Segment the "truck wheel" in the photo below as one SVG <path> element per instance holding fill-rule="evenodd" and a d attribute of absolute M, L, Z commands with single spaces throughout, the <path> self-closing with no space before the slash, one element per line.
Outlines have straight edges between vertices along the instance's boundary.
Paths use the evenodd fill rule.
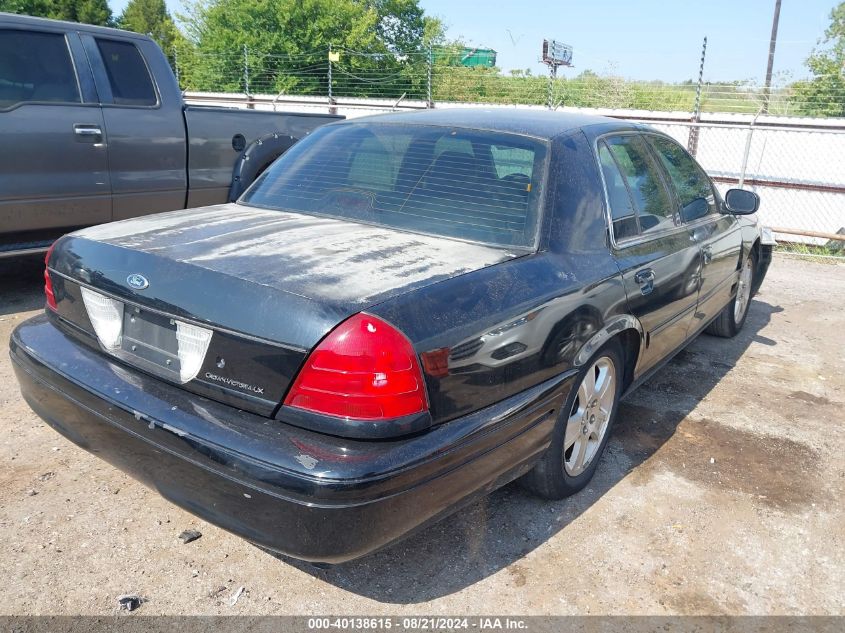
<path fill-rule="evenodd" d="M 619 341 L 613 340 L 597 351 L 576 376 L 574 387 L 558 417 L 549 448 L 532 470 L 520 480 L 529 490 L 546 499 L 560 499 L 571 495 L 583 489 L 593 476 L 607 443 L 616 416 L 624 375 L 623 353 Z"/>
<path fill-rule="evenodd" d="M 280 156 L 298 140 L 293 137 L 276 133 L 272 133 L 261 137 L 252 142 L 243 152 L 235 164 L 229 194 L 229 202 L 235 202 L 255 179 Z"/>
<path fill-rule="evenodd" d="M 716 336 L 730 338 L 736 335 L 742 328 L 747 318 L 748 310 L 753 294 L 753 284 L 756 267 L 756 258 L 752 250 L 743 264 L 737 284 L 737 289 L 734 297 L 707 327 L 704 332 Z"/>

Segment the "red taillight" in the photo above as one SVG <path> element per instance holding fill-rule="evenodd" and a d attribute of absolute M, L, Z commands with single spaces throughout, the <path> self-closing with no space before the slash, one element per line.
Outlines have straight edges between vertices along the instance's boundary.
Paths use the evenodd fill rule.
<path fill-rule="evenodd" d="M 57 305 L 51 279 L 48 270 L 49 260 L 53 250 L 54 244 L 52 244 L 45 255 L 45 265 L 44 274 L 45 284 L 44 288 L 47 307 L 53 310 L 57 310 Z"/>
<path fill-rule="evenodd" d="M 339 325 L 311 352 L 285 399 L 286 405 L 317 413 L 363 420 L 391 419 L 427 411 L 428 406 L 424 384 L 418 361 L 412 345 L 404 335 L 386 322 L 367 314 L 357 314 Z"/>

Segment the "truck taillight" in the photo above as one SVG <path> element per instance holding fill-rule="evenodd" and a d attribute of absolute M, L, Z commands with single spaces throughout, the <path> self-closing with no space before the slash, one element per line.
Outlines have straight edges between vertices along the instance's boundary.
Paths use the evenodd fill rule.
<path fill-rule="evenodd" d="M 311 352 L 284 401 L 285 405 L 321 414 L 371 421 L 393 419 L 426 411 L 428 406 L 425 388 L 418 360 L 410 341 L 398 330 L 381 319 L 360 312 L 340 324 Z"/>
<path fill-rule="evenodd" d="M 54 292 L 51 278 L 48 269 L 50 257 L 53 251 L 54 244 L 49 247 L 49 248 L 45 256 L 44 280 L 45 280 L 44 290 L 45 294 L 47 307 L 53 310 L 57 310 L 57 305 Z"/>

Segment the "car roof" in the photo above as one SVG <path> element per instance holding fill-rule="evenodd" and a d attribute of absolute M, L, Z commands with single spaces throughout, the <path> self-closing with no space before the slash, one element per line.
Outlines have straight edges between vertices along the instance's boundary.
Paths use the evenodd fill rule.
<path fill-rule="evenodd" d="M 525 135 L 548 140 L 565 133 L 598 125 L 602 132 L 626 129 L 637 129 L 641 126 L 629 122 L 602 116 L 534 109 L 506 107 L 500 108 L 468 108 L 458 107 L 423 110 L 411 112 L 381 114 L 357 118 L 345 122 L 346 124 L 367 123 L 400 123 L 410 125 L 452 126 L 463 128 L 495 131 Z"/>
<path fill-rule="evenodd" d="M 40 27 L 58 28 L 69 31 L 87 32 L 107 36 L 149 40 L 148 36 L 133 32 L 119 29 L 65 21 L 8 13 L 0 11 L 0 23 L 5 27 L 25 27 L 36 31 Z"/>

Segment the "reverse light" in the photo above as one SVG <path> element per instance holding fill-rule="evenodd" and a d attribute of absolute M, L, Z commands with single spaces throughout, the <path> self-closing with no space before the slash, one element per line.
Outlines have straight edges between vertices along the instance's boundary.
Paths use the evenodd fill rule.
<path fill-rule="evenodd" d="M 49 264 L 49 260 L 53 251 L 54 244 L 50 246 L 45 256 L 45 261 L 44 278 L 45 282 L 44 289 L 47 307 L 53 310 L 57 310 L 57 305 L 53 288 L 51 277 L 50 277 L 48 268 Z"/>
<path fill-rule="evenodd" d="M 194 379 L 199 372 L 204 360 L 212 335 L 212 331 L 207 329 L 178 321 L 176 321 L 176 333 L 178 348 L 178 355 L 180 363 L 180 380 L 184 383 Z"/>
<path fill-rule="evenodd" d="M 122 336 L 123 316 L 123 303 L 100 294 L 85 287 L 81 287 L 82 298 L 91 323 L 99 340 L 103 347 L 109 350 L 114 350 L 120 345 Z"/>
<path fill-rule="evenodd" d="M 360 312 L 342 323 L 334 330 L 311 352 L 284 401 L 285 405 L 321 414 L 371 421 L 397 418 L 423 412 L 429 408 L 419 363 L 410 341 L 398 330 L 380 319 Z"/>

